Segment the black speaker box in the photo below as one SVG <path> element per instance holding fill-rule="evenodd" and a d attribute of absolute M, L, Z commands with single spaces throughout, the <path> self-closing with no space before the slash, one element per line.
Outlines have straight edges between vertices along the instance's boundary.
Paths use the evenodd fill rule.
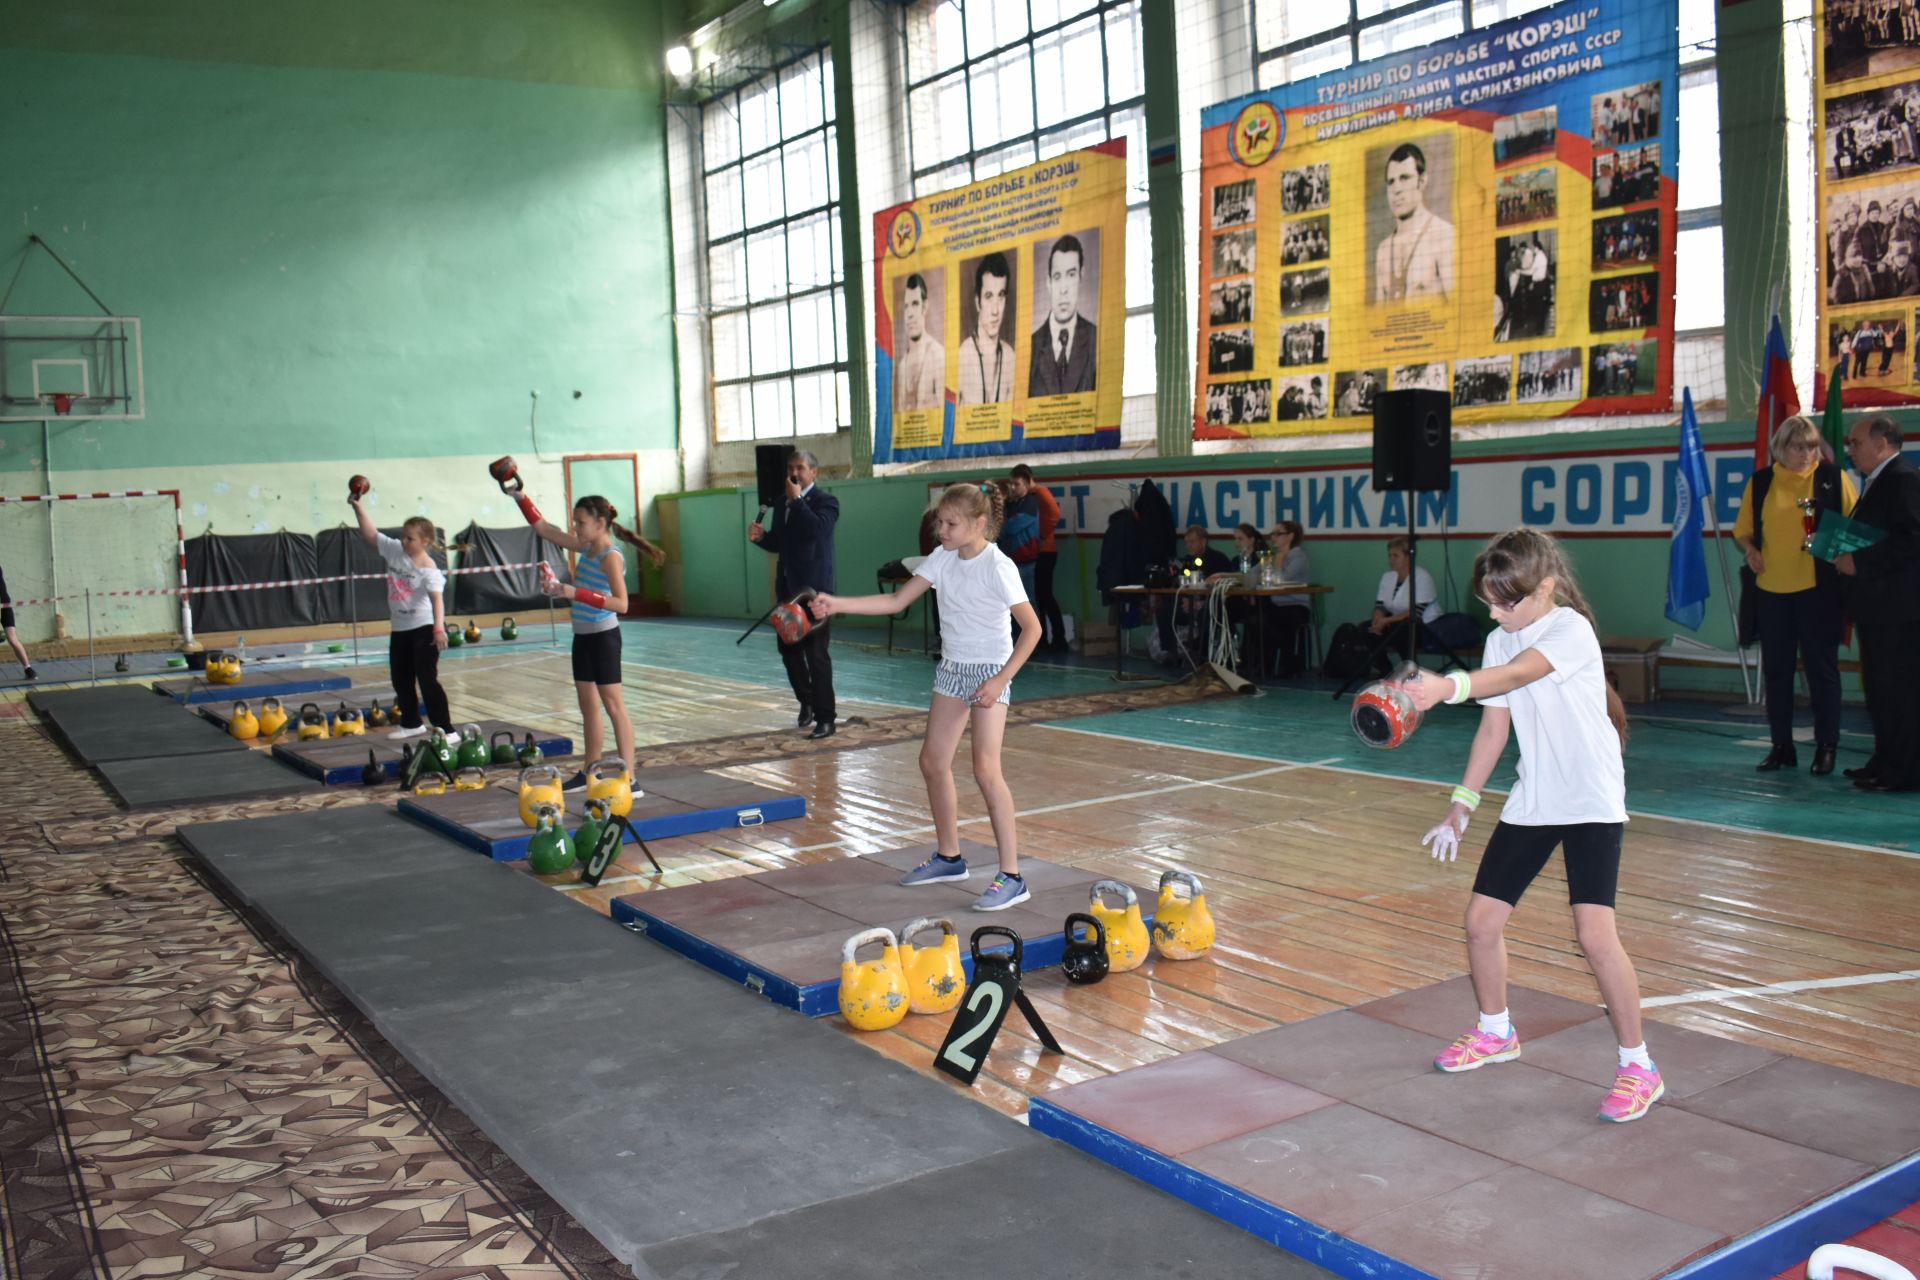
<path fill-rule="evenodd" d="M 1372 490 L 1377 491 L 1444 491 L 1450 487 L 1451 401 L 1447 391 L 1407 389 L 1378 392 L 1374 405 Z"/>
<path fill-rule="evenodd" d="M 760 444 L 755 446 L 756 475 L 759 504 L 763 507 L 778 507 L 784 503 L 788 459 L 793 446 L 785 444 Z"/>

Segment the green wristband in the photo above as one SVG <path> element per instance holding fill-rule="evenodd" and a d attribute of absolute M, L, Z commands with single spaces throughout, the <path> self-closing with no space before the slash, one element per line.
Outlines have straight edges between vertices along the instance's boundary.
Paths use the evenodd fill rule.
<path fill-rule="evenodd" d="M 1461 785 L 1456 785 L 1453 789 L 1451 797 L 1453 803 L 1461 804 L 1470 812 L 1476 811 L 1480 801 L 1480 793 Z"/>

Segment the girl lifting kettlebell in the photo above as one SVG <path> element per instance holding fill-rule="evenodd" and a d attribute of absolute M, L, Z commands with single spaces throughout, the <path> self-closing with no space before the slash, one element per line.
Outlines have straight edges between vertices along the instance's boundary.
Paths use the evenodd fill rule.
<path fill-rule="evenodd" d="M 445 575 L 429 554 L 436 541 L 436 529 L 429 517 L 415 516 L 405 522 L 399 540 L 379 531 L 363 504 L 366 487 L 363 478 L 356 476 L 349 489 L 349 503 L 355 511 L 362 539 L 379 554 L 386 567 L 390 623 L 389 662 L 398 726 L 387 735 L 391 739 L 407 739 L 425 734 L 429 724 L 450 732 L 452 727 L 448 698 L 436 675 L 439 656 L 447 644 L 444 615 Z"/>
<path fill-rule="evenodd" d="M 576 554 L 573 584 L 561 584 L 543 560 L 540 569 L 541 588 L 548 596 L 570 600 L 573 633 L 572 672 L 583 722 L 586 762 L 600 760 L 605 738 L 601 709 L 613 727 L 617 752 L 631 780 L 635 777 L 633 729 L 624 703 L 622 683 L 622 640 L 618 617 L 628 606 L 624 558 L 613 546 L 616 510 L 606 498 L 595 494 L 577 500 L 571 514 L 571 531 L 546 522 L 522 488 L 509 489 L 503 480 L 502 489 L 510 494 L 541 538 Z M 564 784 L 565 791 L 582 790 L 589 784 L 583 769 L 574 773 Z"/>
<path fill-rule="evenodd" d="M 1477 870 L 1465 922 L 1472 982 L 1479 1007 L 1479 1023 L 1436 1057 L 1436 1069 L 1456 1073 L 1518 1058 L 1522 1050 L 1507 1005 L 1506 921 L 1557 846 L 1562 850 L 1579 945 L 1596 977 L 1619 1046 L 1617 1076 L 1598 1118 L 1616 1123 L 1638 1119 L 1662 1096 L 1665 1087 L 1644 1045 L 1637 976 L 1616 929 L 1615 896 L 1626 816 L 1622 749 L 1627 735 L 1624 708 L 1606 681 L 1595 623 L 1557 542 L 1547 534 L 1523 527 L 1495 537 L 1477 558 L 1472 573 L 1472 592 L 1486 604 L 1499 627 L 1486 638 L 1482 669 L 1443 676 L 1423 671 L 1401 683 L 1421 709 L 1475 699 L 1483 708 L 1462 783 L 1454 788 L 1448 814 L 1422 838 L 1437 859 L 1449 862 L 1512 731 L 1519 740 L 1518 780 L 1509 794 Z"/>
<path fill-rule="evenodd" d="M 960 739 L 971 719 L 973 772 L 988 809 L 998 849 L 999 872 L 973 905 L 975 910 L 1001 910 L 1028 900 L 1031 895 L 1019 871 L 1014 802 L 1000 764 L 1012 680 L 1038 646 L 1042 630 L 1013 562 L 994 544 L 1006 512 L 1006 494 L 1000 487 L 960 484 L 949 487 L 939 500 L 934 528 L 939 545 L 896 594 L 853 597 L 816 594 L 809 607 L 821 622 L 835 614 L 885 615 L 900 611 L 931 588 L 938 590 L 942 658 L 937 668 L 924 742 L 919 757 L 937 832 L 937 854 L 905 874 L 899 882 L 906 886 L 966 880 L 970 873 L 959 850 L 957 795 L 951 766 Z M 1020 626 L 1017 644 L 1010 636 L 1009 617 Z"/>

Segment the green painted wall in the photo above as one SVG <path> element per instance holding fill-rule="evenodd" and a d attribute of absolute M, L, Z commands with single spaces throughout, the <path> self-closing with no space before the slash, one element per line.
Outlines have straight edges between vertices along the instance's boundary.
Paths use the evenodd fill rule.
<path fill-rule="evenodd" d="M 0 136 L 0 281 L 12 276 L 31 230 L 48 239 L 113 309 L 142 317 L 147 413 L 142 423 L 56 423 L 48 449 L 38 424 L 0 424 L 0 481 L 10 493 L 76 487 L 181 487 L 192 529 L 316 528 L 336 522 L 346 473 L 365 470 L 393 502 L 457 526 L 499 498 L 480 468 L 493 455 L 639 450 L 646 495 L 678 484 L 660 53 L 664 20 L 657 4 L 588 0 L 301 4 L 183 0 L 159 6 L 122 0 L 10 0 L 0 39 L 9 124 Z M 88 300 L 36 249 L 7 308 L 21 313 L 85 312 Z M 549 507 L 560 505 L 558 466 L 540 468 Z M 540 390 L 538 437 L 529 427 L 534 389 Z"/>

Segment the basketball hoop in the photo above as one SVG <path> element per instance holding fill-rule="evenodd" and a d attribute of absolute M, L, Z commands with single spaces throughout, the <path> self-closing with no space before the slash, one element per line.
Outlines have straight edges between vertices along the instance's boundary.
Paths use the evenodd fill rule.
<path fill-rule="evenodd" d="M 79 397 L 78 393 L 52 392 L 54 393 L 43 393 L 40 397 L 42 401 L 53 405 L 56 416 L 69 416 L 74 402 Z"/>

